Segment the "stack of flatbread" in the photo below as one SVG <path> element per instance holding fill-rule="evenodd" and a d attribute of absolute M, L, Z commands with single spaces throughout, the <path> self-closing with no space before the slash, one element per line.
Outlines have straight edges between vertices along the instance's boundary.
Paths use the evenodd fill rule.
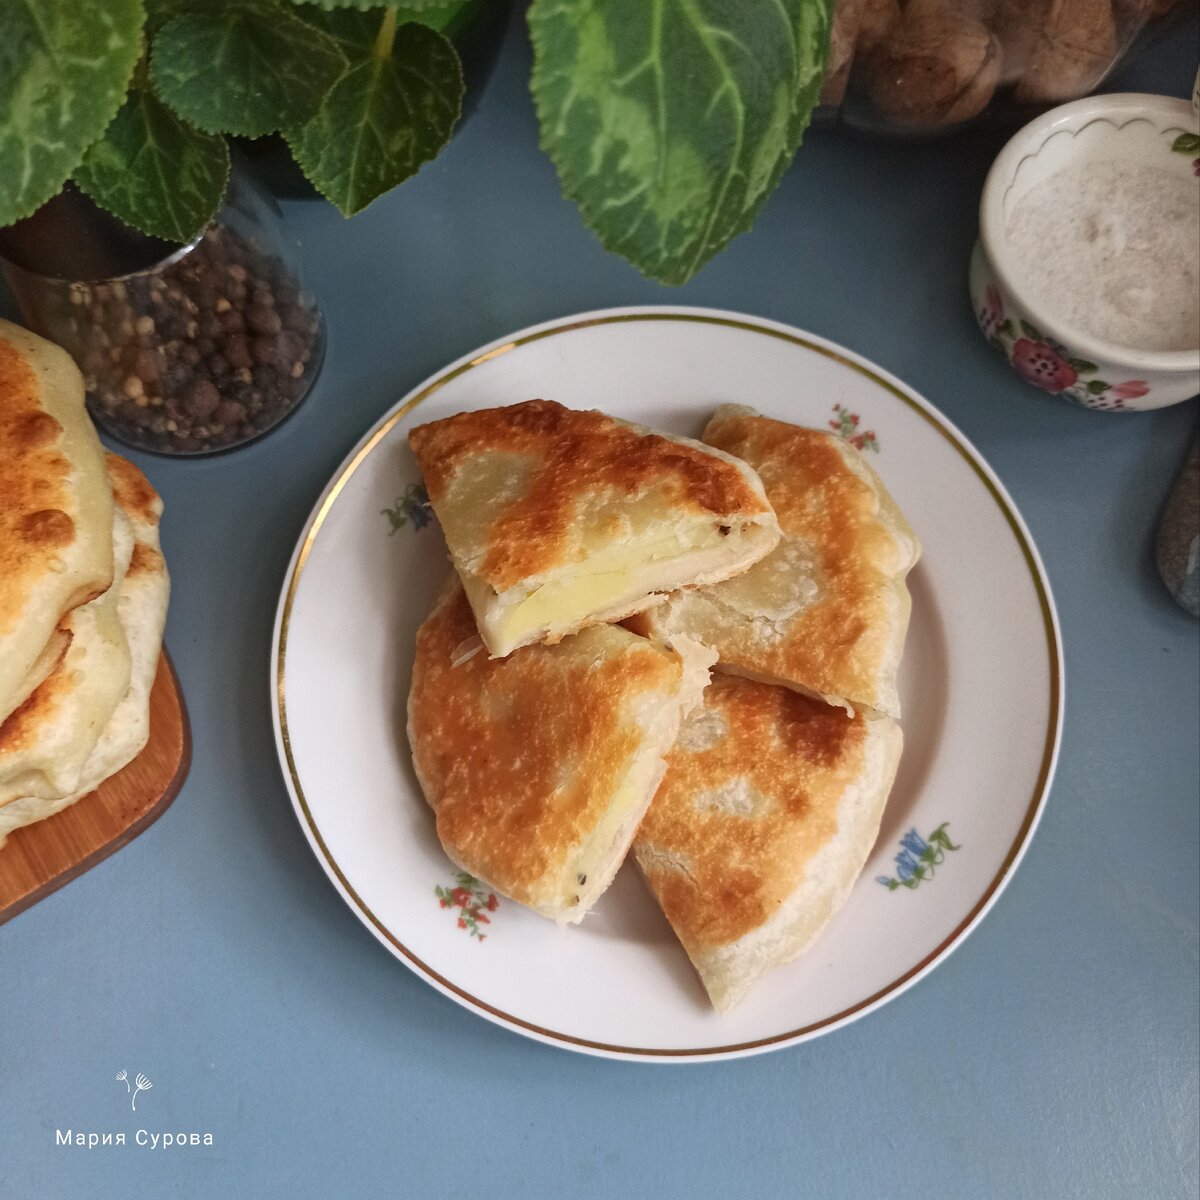
<path fill-rule="evenodd" d="M 765 971 L 801 954 L 845 901 L 870 852 L 896 771 L 902 744 L 896 681 L 911 606 L 904 578 L 919 556 L 919 542 L 863 456 L 837 437 L 728 406 L 718 409 L 698 442 L 542 400 L 458 415 L 415 428 L 409 436 L 456 569 L 418 635 L 407 727 L 417 774 L 450 859 L 503 894 L 563 923 L 579 922 L 611 881 L 630 849 L 719 1012 L 733 1008 Z"/>
<path fill-rule="evenodd" d="M 168 575 L 159 546 L 160 500 L 136 466 L 103 450 L 85 409 L 83 380 L 65 351 L 19 327 L 0 320 L 0 844 L 15 829 L 46 818 L 81 798 L 135 758 L 149 738 L 149 694 L 157 669 L 169 591 Z"/>

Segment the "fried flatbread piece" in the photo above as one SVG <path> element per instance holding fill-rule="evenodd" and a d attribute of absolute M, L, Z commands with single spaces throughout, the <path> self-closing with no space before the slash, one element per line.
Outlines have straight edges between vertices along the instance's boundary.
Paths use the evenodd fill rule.
<path fill-rule="evenodd" d="M 141 471 L 126 460 L 110 452 L 105 459 L 118 508 L 131 525 L 134 539 L 129 563 L 118 592 L 117 615 L 128 645 L 131 663 L 129 686 L 85 761 L 73 789 L 59 796 L 24 796 L 0 806 L 0 842 L 14 829 L 45 819 L 83 797 L 130 762 L 144 748 L 149 736 L 149 701 L 159 659 L 170 588 L 169 577 L 160 547 L 159 530 L 162 502 Z"/>
<path fill-rule="evenodd" d="M 578 923 L 612 881 L 664 771 L 664 757 L 675 740 L 683 714 L 697 702 L 707 680 L 711 653 L 685 644 L 675 651 L 654 644 L 617 626 L 595 625 L 554 645 L 526 646 L 499 660 L 465 648 L 474 641 L 475 621 L 462 587 L 455 578 L 419 631 L 408 710 L 408 732 L 417 776 L 436 817 L 437 834 L 452 861 L 499 892 L 561 923 Z"/>
<path fill-rule="evenodd" d="M 899 725 L 887 718 L 865 719 L 788 689 L 728 675 L 715 675 L 699 707 L 687 718 L 669 758 L 666 775 L 639 829 L 634 848 L 637 862 L 719 1011 L 728 1012 L 765 972 L 803 953 L 846 900 L 874 842 L 903 744 Z"/>
<path fill-rule="evenodd" d="M 614 621 L 650 606 L 674 588 L 728 579 L 769 553 L 779 539 L 777 523 L 754 470 L 729 455 L 691 440 L 662 434 L 591 411 L 577 411 L 543 399 L 506 407 L 466 412 L 412 429 L 409 439 L 486 646 L 495 658 L 528 643 L 557 640 L 590 624 Z"/>
<path fill-rule="evenodd" d="M 628 626 L 641 634 L 667 640 L 681 633 L 717 650 L 720 670 L 787 685 L 848 709 L 900 717 L 896 680 L 912 606 L 905 578 L 920 554 L 918 539 L 862 454 L 832 434 L 763 417 L 749 409 L 723 405 L 705 429 L 704 440 L 749 462 L 759 473 L 784 535 L 773 551 L 736 578 L 708 587 L 674 593 L 665 603 L 632 619 Z"/>
<path fill-rule="evenodd" d="M 11 801 L 29 796 L 49 799 L 75 791 L 85 764 L 131 681 L 131 654 L 118 614 L 120 590 L 132 557 L 134 538 L 131 523 L 119 509 L 115 511 L 111 534 L 116 572 L 113 585 L 97 598 L 72 610 L 63 620 L 72 640 L 60 663 L 0 726 L 0 810 Z"/>
<path fill-rule="evenodd" d="M 21 705 L 62 659 L 69 637 L 57 627 L 68 612 L 104 592 L 113 581 L 113 503 L 100 444 L 85 408 L 82 376 L 64 350 L 16 325 L 0 319 L 0 723 Z"/>

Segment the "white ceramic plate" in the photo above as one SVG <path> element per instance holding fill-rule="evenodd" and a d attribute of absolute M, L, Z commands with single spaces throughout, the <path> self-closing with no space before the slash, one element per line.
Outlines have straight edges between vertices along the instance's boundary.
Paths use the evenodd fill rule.
<path fill-rule="evenodd" d="M 1032 835 L 1053 773 L 1062 716 L 1063 668 L 1054 607 L 1041 565 L 1023 522 L 991 470 L 950 422 L 902 383 L 847 350 L 774 322 L 711 310 L 632 308 L 586 314 L 532 327 L 459 360 L 410 393 L 370 431 L 327 485 L 300 539 L 284 584 L 274 633 L 272 683 L 279 755 L 301 826 L 338 891 L 385 947 L 438 989 L 479 1014 L 527 1036 L 580 1051 L 616 1057 L 674 1061 L 749 1054 L 804 1040 L 860 1017 L 920 979 L 975 927 L 1008 881 Z M 448 570 L 441 534 L 420 503 L 419 475 L 405 437 L 415 422 L 542 396 L 696 437 L 718 403 L 746 403 L 769 415 L 857 436 L 925 546 L 911 580 L 913 612 L 901 682 L 906 749 L 877 844 L 849 902 L 806 956 L 768 975 L 732 1015 L 717 1016 L 655 903 L 630 863 L 580 927 L 565 929 L 461 879 L 442 852 L 410 763 L 404 716 L 415 634 Z"/>

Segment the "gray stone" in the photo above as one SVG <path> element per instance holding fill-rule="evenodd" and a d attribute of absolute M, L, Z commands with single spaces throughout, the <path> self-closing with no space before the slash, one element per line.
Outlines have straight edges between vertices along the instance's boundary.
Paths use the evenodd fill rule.
<path fill-rule="evenodd" d="M 1200 617 L 1200 440 L 1193 443 L 1184 466 L 1168 498 L 1159 525 L 1156 544 L 1156 556 L 1159 573 L 1175 600 L 1193 616 Z"/>

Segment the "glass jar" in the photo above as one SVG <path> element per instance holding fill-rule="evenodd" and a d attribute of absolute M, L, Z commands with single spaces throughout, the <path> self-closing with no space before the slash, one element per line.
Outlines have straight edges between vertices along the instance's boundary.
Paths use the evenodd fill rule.
<path fill-rule="evenodd" d="M 296 246 L 274 201 L 236 161 L 225 202 L 205 231 L 190 245 L 178 247 L 133 233 L 77 193 L 58 198 L 37 215 L 42 224 L 15 239 L 11 228 L 4 247 L 7 278 L 26 325 L 71 352 L 84 375 L 89 411 L 100 429 L 134 448 L 170 455 L 205 455 L 243 445 L 280 424 L 308 394 L 320 370 L 325 344 L 324 321 L 312 295 L 303 290 Z M 105 264 L 105 277 L 96 277 L 97 264 Z"/>
<path fill-rule="evenodd" d="M 1188 5 L 1177 0 L 910 0 L 836 0 L 825 79 L 816 120 L 861 132 L 900 138 L 931 138 L 977 124 L 1006 128 L 1022 125 L 1044 110 L 1095 91 L 1138 39 L 1156 34 L 1187 15 Z"/>

